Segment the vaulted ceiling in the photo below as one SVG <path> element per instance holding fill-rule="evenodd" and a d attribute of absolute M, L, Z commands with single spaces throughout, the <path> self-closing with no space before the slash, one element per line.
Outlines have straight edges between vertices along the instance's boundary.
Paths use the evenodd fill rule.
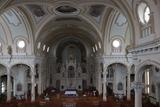
<path fill-rule="evenodd" d="M 81 39 L 92 46 L 99 41 L 104 45 L 104 40 L 108 39 L 112 36 L 119 34 L 125 38 L 127 35 L 132 36 L 134 29 L 132 22 L 132 13 L 131 13 L 133 6 L 133 0 L 66 0 L 26 0 L 6 0 L 5 2 L 1 0 L 0 2 L 2 11 L 0 11 L 1 15 L 0 18 L 1 22 L 0 26 L 2 29 L 2 34 L 0 34 L 0 38 L 5 42 L 9 41 L 13 43 L 16 38 L 21 36 L 26 39 L 31 43 L 36 44 L 40 42 L 44 43 L 48 45 L 52 45 L 56 41 L 60 40 L 62 37 L 73 36 Z M 9 32 L 9 37 L 3 36 L 7 33 L 5 32 Z M 7 30 L 3 28 L 8 27 L 8 30 Z M 114 32 L 118 30 L 118 33 Z M 109 31 L 112 29 L 112 32 Z M 129 36 L 128 39 L 131 39 Z"/>

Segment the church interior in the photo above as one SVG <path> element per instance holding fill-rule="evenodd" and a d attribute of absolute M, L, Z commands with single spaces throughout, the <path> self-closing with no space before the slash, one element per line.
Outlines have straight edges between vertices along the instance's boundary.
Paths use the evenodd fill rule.
<path fill-rule="evenodd" d="M 3 107 L 160 107 L 160 0 L 0 0 L 0 106 Z"/>

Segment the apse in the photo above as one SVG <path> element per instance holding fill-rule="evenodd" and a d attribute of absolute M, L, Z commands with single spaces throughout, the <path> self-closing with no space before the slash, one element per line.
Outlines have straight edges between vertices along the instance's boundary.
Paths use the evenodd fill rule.
<path fill-rule="evenodd" d="M 86 50 L 83 44 L 78 40 L 71 38 L 70 39 L 62 41 L 57 48 L 56 52 L 57 60 L 58 64 L 59 62 L 61 63 L 65 63 L 70 60 L 75 60 L 76 62 L 77 63 L 86 62 Z"/>

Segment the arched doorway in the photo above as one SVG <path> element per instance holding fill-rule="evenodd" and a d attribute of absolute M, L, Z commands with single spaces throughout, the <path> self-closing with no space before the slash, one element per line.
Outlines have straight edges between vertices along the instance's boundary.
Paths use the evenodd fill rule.
<path fill-rule="evenodd" d="M 0 64 L 0 101 L 6 101 L 7 97 L 7 70 L 5 66 Z M 11 84 L 11 94 L 13 97 L 13 86 L 14 80 L 13 82 L 13 78 L 11 75 L 11 82 L 10 80 Z"/>
<path fill-rule="evenodd" d="M 77 38 L 72 38 L 68 37 L 70 38 L 66 38 L 62 40 L 61 40 L 59 44 L 57 44 L 56 53 L 56 57 L 57 57 L 56 61 L 57 69 L 56 74 L 53 74 L 58 76 L 55 76 L 55 87 L 59 89 L 59 86 L 61 91 L 68 89 L 73 89 L 82 90 L 87 88 L 87 85 L 88 81 L 87 75 L 89 75 L 86 68 L 87 68 L 86 56 L 87 56 L 86 50 L 84 44 Z M 82 80 L 86 80 L 84 86 L 84 81 Z M 60 86 L 59 85 L 60 83 Z"/>
<path fill-rule="evenodd" d="M 16 98 L 17 99 L 21 100 L 22 99 L 27 99 L 31 97 L 31 77 L 32 73 L 31 75 L 31 70 L 29 66 L 24 64 L 17 64 L 11 67 L 11 75 L 14 77 L 13 94 Z"/>
<path fill-rule="evenodd" d="M 0 64 L 0 94 L 6 94 L 7 88 L 7 79 L 5 75 L 7 74 L 7 72 L 6 67 Z"/>
<path fill-rule="evenodd" d="M 138 74 L 136 75 L 139 75 L 138 81 L 143 83 L 144 85 L 144 87 L 142 91 L 142 100 L 144 103 L 152 102 L 153 103 L 159 103 L 160 101 L 160 77 L 159 79 L 160 74 L 160 70 L 159 66 L 156 65 L 152 63 L 149 63 L 145 64 L 140 68 Z M 146 102 L 143 101 L 148 101 Z"/>
<path fill-rule="evenodd" d="M 120 63 L 116 63 L 109 65 L 107 69 L 107 76 L 106 74 L 107 82 L 107 94 L 109 95 L 113 95 L 113 94 L 118 97 L 120 96 L 118 95 L 121 95 L 126 96 L 126 92 L 127 78 L 127 69 L 125 65 Z"/>

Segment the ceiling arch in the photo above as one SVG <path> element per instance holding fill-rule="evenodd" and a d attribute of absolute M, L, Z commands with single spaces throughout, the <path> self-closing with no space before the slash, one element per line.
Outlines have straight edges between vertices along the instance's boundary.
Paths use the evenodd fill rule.
<path fill-rule="evenodd" d="M 133 11 L 131 7 L 133 3 L 133 2 L 128 3 L 130 2 L 119 0 L 120 1 L 112 0 L 103 0 L 99 1 L 95 0 L 90 1 L 90 0 L 84 2 L 84 0 L 75 1 L 75 0 L 66 1 L 62 0 L 54 1 L 54 2 L 50 0 L 42 1 L 35 0 L 35 1 L 30 0 L 26 0 L 16 1 L 13 0 L 8 6 L 7 8 L 12 7 L 16 7 L 21 8 L 21 12 L 23 9 L 23 13 L 27 16 L 32 16 L 30 17 L 26 17 L 29 22 L 28 22 L 30 25 L 30 29 L 32 29 L 32 40 L 34 40 L 33 46 L 34 48 L 36 44 L 43 39 L 44 42 L 48 41 L 47 38 L 51 36 L 53 41 L 53 35 L 55 32 L 57 37 L 58 33 L 57 33 L 60 29 L 63 30 L 62 26 L 73 26 L 73 27 L 69 27 L 66 29 L 73 29 L 77 31 L 79 30 L 83 32 L 82 34 L 87 37 L 94 43 L 97 44 L 96 42 L 99 41 L 102 43 L 102 47 L 103 47 L 105 38 L 106 40 L 105 36 L 109 36 L 106 33 L 107 30 L 104 30 L 104 26 L 108 23 L 112 21 L 111 19 L 109 20 L 105 20 L 109 18 L 106 15 L 108 16 L 113 13 L 110 11 L 117 11 L 117 10 L 125 16 L 128 20 L 128 22 L 133 40 L 131 44 L 134 44 L 134 39 L 133 35 L 135 35 L 133 32 L 136 30 L 135 27 L 136 26 L 134 18 L 134 13 L 133 13 L 129 11 Z M 73 6 L 79 10 L 78 13 L 74 14 L 58 14 L 55 12 L 56 6 L 58 9 L 58 6 L 63 6 L 64 4 L 69 6 Z M 67 21 L 62 21 L 61 17 L 66 17 Z M 74 19 L 79 20 L 79 18 L 82 22 L 77 23 Z M 104 12 L 100 13 L 98 13 L 100 12 L 95 10 L 101 10 Z M 54 20 L 61 20 L 61 21 L 57 22 Z M 97 14 L 92 14 L 92 12 L 94 12 Z M 69 21 L 69 18 L 73 20 Z M 71 25 L 69 24 L 73 22 L 73 24 Z M 47 28 L 51 28 L 52 29 L 47 29 Z M 68 25 L 67 25 L 68 21 L 69 23 Z M 136 32 L 137 34 L 138 36 L 138 32 Z M 60 33 L 58 34 L 62 34 L 64 33 Z M 77 28 L 75 28 L 76 25 Z M 55 26 L 57 27 L 52 27 Z"/>
<path fill-rule="evenodd" d="M 99 37 L 100 33 L 99 35 L 100 32 L 96 32 L 99 30 L 95 30 L 95 29 L 91 24 L 84 20 L 80 17 L 75 17 L 71 16 L 67 17 L 67 16 L 65 17 L 59 17 L 51 18 L 51 20 L 46 23 L 40 31 L 36 35 L 38 36 L 36 37 L 42 40 L 45 40 L 45 37 L 49 39 L 50 40 L 50 37 L 48 36 L 52 36 L 51 38 L 55 38 L 53 37 L 54 35 L 57 36 L 64 35 L 64 33 L 69 34 L 67 35 L 72 34 L 70 35 L 76 34 L 77 31 L 77 35 L 81 34 L 90 39 L 91 42 L 92 40 L 92 43 L 97 42 L 95 41 L 100 40 L 101 42 L 101 38 Z M 49 28 L 51 29 L 48 29 Z"/>
<path fill-rule="evenodd" d="M 4 32 L 2 34 L 1 32 L 0 38 L 4 40 L 1 41 L 4 41 L 5 47 L 10 46 L 12 46 L 13 52 L 14 54 L 16 51 L 16 43 L 15 43 L 18 38 L 21 39 L 19 38 L 25 39 L 26 42 L 27 40 L 27 44 L 28 44 L 32 47 L 34 40 L 33 33 L 29 22 L 28 19 L 25 14 L 20 8 L 16 7 L 9 7 L 11 8 L 7 8 L 0 16 L 0 26 L 1 24 L 0 30 Z M 33 48 L 28 49 L 32 51 L 29 52 L 33 52 L 33 51 Z"/>

